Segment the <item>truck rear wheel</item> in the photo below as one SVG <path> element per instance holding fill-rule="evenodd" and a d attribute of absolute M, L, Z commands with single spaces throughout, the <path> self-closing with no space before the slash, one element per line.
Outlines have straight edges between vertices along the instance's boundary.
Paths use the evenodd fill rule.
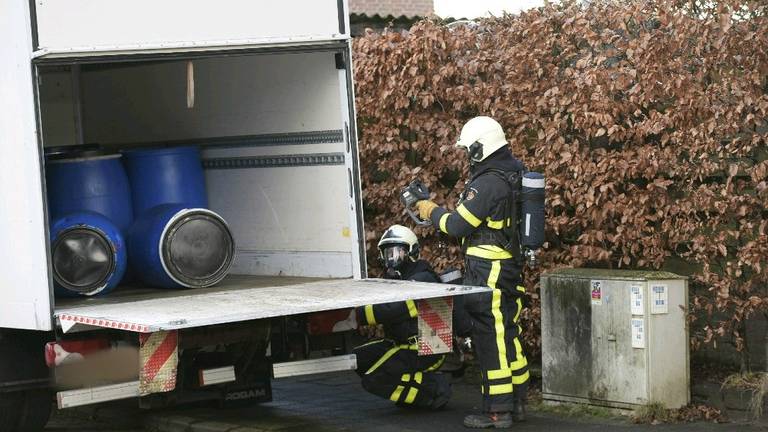
<path fill-rule="evenodd" d="M 20 421 L 20 415 L 24 402 L 24 396 L 23 392 L 13 392 L 11 393 L 0 393 L 0 424 L 9 427 L 11 431 L 17 431 Z"/>
<path fill-rule="evenodd" d="M 25 432 L 42 431 L 50 418 L 52 403 L 51 393 L 47 390 L 43 389 L 30 390 L 4 393 L 0 393 L 0 425 L 2 425 L 4 431 L 13 432 Z"/>
<path fill-rule="evenodd" d="M 19 431 L 41 431 L 49 421 L 52 408 L 52 395 L 50 391 L 46 389 L 35 389 L 33 390 L 28 390 L 24 392 L 24 402 L 23 409 L 20 416 Z"/>
<path fill-rule="evenodd" d="M 48 378 L 48 372 L 43 355 L 43 348 L 45 335 L 36 333 L 11 332 L 0 332 L 0 383 L 5 384 L 5 392 L 0 391 L 0 430 L 11 432 L 41 431 L 49 420 L 51 412 L 53 397 L 50 389 L 45 386 Z"/>

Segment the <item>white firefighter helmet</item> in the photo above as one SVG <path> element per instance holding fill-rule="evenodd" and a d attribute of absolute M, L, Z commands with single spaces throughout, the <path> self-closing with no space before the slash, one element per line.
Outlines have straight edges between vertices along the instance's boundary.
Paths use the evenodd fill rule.
<path fill-rule="evenodd" d="M 384 263 L 394 268 L 398 267 L 407 256 L 413 261 L 417 260 L 419 256 L 419 244 L 417 236 L 409 228 L 399 225 L 392 225 L 383 234 L 378 244 L 378 248 L 380 253 L 380 257 Z"/>
<path fill-rule="evenodd" d="M 455 146 L 467 150 L 472 161 L 479 162 L 485 159 L 499 149 L 507 145 L 507 141 L 503 130 L 500 124 L 491 117 L 483 116 L 478 116 L 468 121 L 463 127 L 458 141 Z"/>

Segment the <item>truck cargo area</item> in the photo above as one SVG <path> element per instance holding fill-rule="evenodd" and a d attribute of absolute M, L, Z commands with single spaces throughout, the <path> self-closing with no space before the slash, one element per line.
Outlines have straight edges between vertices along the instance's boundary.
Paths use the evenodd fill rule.
<path fill-rule="evenodd" d="M 116 152 L 133 149 L 193 145 L 201 149 L 209 208 L 225 218 L 231 230 L 236 247 L 231 277 L 211 289 L 196 291 L 170 291 L 137 285 L 121 286 L 103 298 L 55 299 L 54 308 L 56 316 L 87 310 L 97 316 L 108 307 L 113 311 L 140 301 L 179 305 L 181 309 L 207 308 L 209 300 L 227 298 L 226 292 L 236 292 L 238 298 L 278 287 L 303 286 L 314 278 L 359 278 L 364 275 L 362 228 L 357 205 L 356 155 L 349 134 L 350 104 L 343 49 L 326 47 L 288 52 L 239 52 L 225 55 L 205 54 L 137 61 L 129 58 L 111 59 L 105 61 L 37 66 L 42 141 L 46 150 L 86 144 Z M 209 318 L 178 317 L 169 312 L 166 322 L 181 320 L 210 325 Z M 233 296 L 228 308 L 239 302 Z"/>

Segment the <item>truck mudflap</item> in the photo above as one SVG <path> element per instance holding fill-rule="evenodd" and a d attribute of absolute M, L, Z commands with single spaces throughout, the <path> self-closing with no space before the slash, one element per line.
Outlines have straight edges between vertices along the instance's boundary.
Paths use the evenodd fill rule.
<path fill-rule="evenodd" d="M 399 301 L 441 298 L 486 291 L 490 288 L 406 281 L 375 279 L 335 279 L 307 282 L 284 284 L 279 277 L 261 278 L 250 276 L 230 276 L 218 288 L 177 291 L 171 290 L 143 290 L 141 294 L 90 299 L 78 302 L 66 302 L 61 306 L 57 305 L 54 315 L 64 333 L 102 328 L 114 329 L 140 333 L 151 333 L 299 314 L 332 310 Z"/>
<path fill-rule="evenodd" d="M 176 386 L 177 372 L 179 359 L 178 340 L 178 330 L 162 331 L 139 335 L 140 344 L 139 351 L 140 368 L 139 373 L 139 395 L 143 396 L 154 393 L 167 392 L 174 390 Z"/>

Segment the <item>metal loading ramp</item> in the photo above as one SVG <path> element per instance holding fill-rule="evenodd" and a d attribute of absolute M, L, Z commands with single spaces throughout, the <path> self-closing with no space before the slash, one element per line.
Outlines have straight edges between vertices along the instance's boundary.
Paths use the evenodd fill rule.
<path fill-rule="evenodd" d="M 371 304 L 444 297 L 482 292 L 491 289 L 483 287 L 377 279 L 327 279 L 323 280 L 291 277 L 265 277 L 232 275 L 213 289 L 165 290 L 133 288 L 115 292 L 112 297 L 57 300 L 54 316 L 65 333 L 100 328 L 108 328 L 143 333 L 181 329 L 282 316 L 356 307 Z"/>

